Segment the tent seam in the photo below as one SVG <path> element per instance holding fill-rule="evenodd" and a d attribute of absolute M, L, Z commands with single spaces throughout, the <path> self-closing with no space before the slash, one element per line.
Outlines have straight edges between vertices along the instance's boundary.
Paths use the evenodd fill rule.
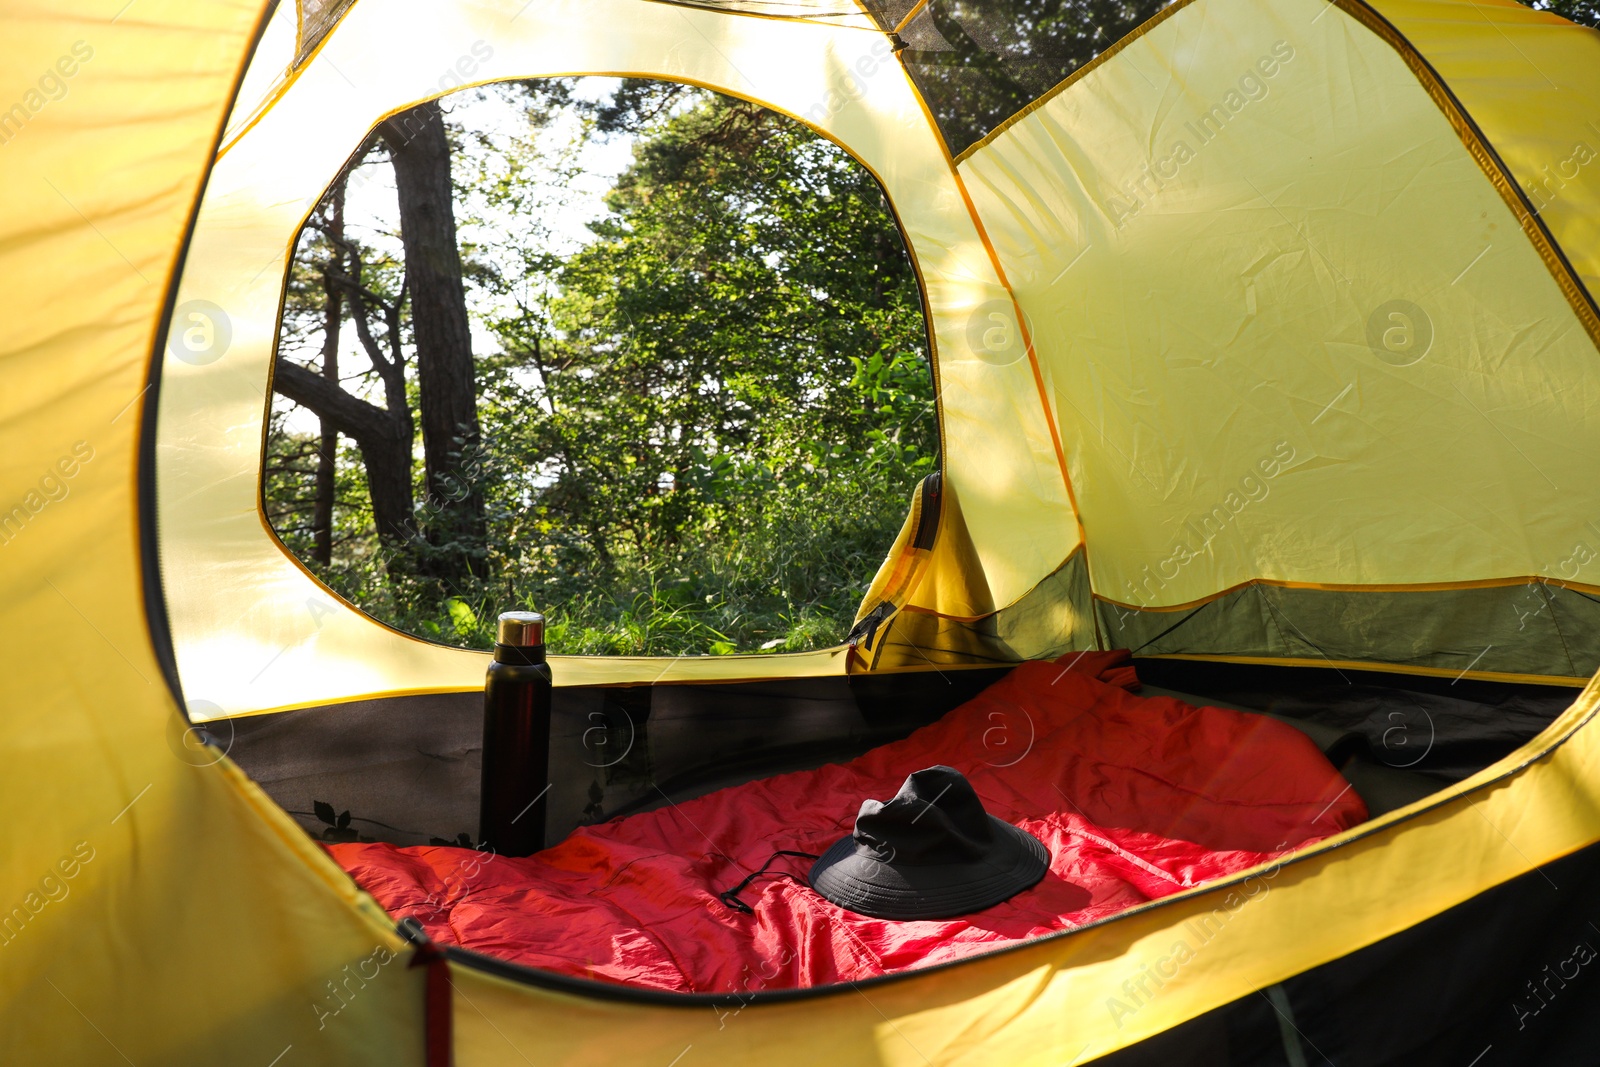
<path fill-rule="evenodd" d="M 1012 304 L 1034 379 L 1043 415 L 1049 432 L 1078 535 L 1078 543 L 1084 550 L 1087 564 L 1087 536 L 1071 478 L 1057 418 L 1051 405 L 1031 333 L 1021 307 L 995 248 L 956 163 L 929 107 L 902 61 L 902 71 L 909 89 L 935 134 L 937 143 L 945 160 L 953 182 L 1000 284 L 1005 290 Z M 1089 580 L 1092 594 L 1092 574 Z"/>
<path fill-rule="evenodd" d="M 1512 213 L 1596 347 L 1600 349 L 1600 309 L 1504 161 L 1463 104 L 1423 54 L 1397 27 L 1365 0 L 1329 0 L 1353 19 L 1394 49 L 1435 104 Z"/>

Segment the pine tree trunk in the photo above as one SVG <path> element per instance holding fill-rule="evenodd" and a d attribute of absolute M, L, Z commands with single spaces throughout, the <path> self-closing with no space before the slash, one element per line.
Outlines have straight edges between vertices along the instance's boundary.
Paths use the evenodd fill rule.
<path fill-rule="evenodd" d="M 425 472 L 424 534 L 435 550 L 421 568 L 449 584 L 473 574 L 486 578 L 486 527 L 483 498 L 475 470 L 482 438 L 477 414 L 475 372 L 453 208 L 450 149 L 439 105 L 429 102 L 385 122 L 379 130 L 389 149 L 396 180 L 417 367 Z"/>
<path fill-rule="evenodd" d="M 312 525 L 313 537 L 312 560 L 324 566 L 331 564 L 333 513 L 335 501 L 338 430 L 328 419 L 321 419 L 321 429 L 314 489 Z M 321 356 L 323 377 L 337 388 L 339 380 L 338 357 L 343 300 L 340 289 L 330 280 L 324 279 L 324 338 Z M 329 215 L 329 234 L 337 240 L 343 240 L 344 185 L 342 179 L 334 190 Z M 343 250 L 336 243 L 330 257 L 330 266 L 342 270 Z"/>

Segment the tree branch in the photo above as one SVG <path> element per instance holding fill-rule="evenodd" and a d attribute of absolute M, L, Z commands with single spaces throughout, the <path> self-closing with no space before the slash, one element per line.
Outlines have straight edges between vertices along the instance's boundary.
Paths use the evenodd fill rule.
<path fill-rule="evenodd" d="M 279 356 L 276 361 L 272 385 L 275 391 L 312 411 L 340 432 L 363 443 L 392 437 L 394 433 L 393 419 L 387 410 L 351 395 L 320 375 Z"/>
<path fill-rule="evenodd" d="M 386 324 L 390 321 L 392 311 L 398 310 L 364 287 L 354 277 L 333 271 L 327 271 L 326 276 L 329 281 L 345 291 L 350 298 L 352 317 L 361 343 L 374 367 L 382 374 L 387 370 L 392 370 L 391 362 L 372 333 L 368 318 L 369 302 L 377 307 L 383 314 Z"/>

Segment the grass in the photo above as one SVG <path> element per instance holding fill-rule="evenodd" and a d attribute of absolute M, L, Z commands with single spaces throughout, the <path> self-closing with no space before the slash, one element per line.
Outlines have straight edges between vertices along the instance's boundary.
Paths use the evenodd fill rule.
<path fill-rule="evenodd" d="M 428 640 L 481 650 L 492 647 L 497 614 L 509 610 L 536 610 L 545 614 L 548 647 L 559 654 L 658 656 L 806 651 L 841 643 L 849 632 L 861 598 L 902 521 L 905 493 L 888 485 L 863 486 L 856 479 L 841 477 L 744 511 L 739 522 L 697 529 L 650 553 L 629 553 L 607 574 L 579 559 L 562 566 L 538 551 L 496 552 L 495 577 L 442 588 L 431 579 L 390 576 L 371 550 L 343 551 L 319 575 L 338 593 L 382 621 Z"/>

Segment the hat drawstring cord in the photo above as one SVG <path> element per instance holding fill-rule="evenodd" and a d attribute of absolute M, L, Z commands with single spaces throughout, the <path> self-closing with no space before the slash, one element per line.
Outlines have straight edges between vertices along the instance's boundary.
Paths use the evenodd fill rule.
<path fill-rule="evenodd" d="M 729 908 L 747 915 L 754 915 L 753 909 L 740 898 L 739 894 L 744 890 L 757 878 L 766 873 L 773 862 L 781 856 L 790 856 L 815 860 L 821 857 L 817 854 L 792 850 L 776 850 L 759 869 L 746 877 L 737 885 L 718 894 L 718 898 Z M 789 878 L 803 885 L 810 885 L 806 880 L 789 872 L 774 870 L 773 875 Z"/>

